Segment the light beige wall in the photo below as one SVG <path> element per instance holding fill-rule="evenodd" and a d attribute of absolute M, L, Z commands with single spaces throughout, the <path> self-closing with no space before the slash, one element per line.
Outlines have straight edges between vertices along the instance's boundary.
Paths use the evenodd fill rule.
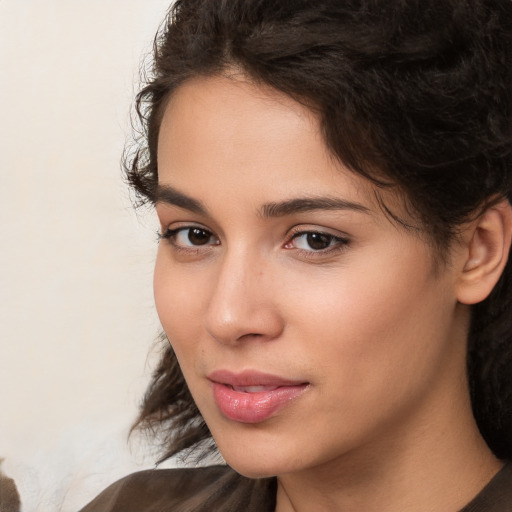
<path fill-rule="evenodd" d="M 97 436 L 103 436 L 101 424 L 129 426 L 147 379 L 146 357 L 158 329 L 151 291 L 151 276 L 156 239 L 152 217 L 137 219 L 130 206 L 127 191 L 121 180 L 119 161 L 125 139 L 129 134 L 129 111 L 142 54 L 151 48 L 152 37 L 168 6 L 170 0 L 5 0 L 0 2 L 0 457 L 26 460 L 53 447 L 83 425 L 99 425 Z"/>

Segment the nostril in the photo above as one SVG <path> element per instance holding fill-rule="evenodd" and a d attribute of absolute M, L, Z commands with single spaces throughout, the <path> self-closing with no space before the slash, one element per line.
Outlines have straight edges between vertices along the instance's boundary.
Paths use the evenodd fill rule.
<path fill-rule="evenodd" d="M 264 290 L 252 280 L 246 279 L 236 279 L 239 273 L 233 271 L 233 267 L 226 264 L 226 268 L 217 277 L 216 285 L 210 294 L 203 320 L 204 327 L 209 335 L 218 342 L 229 344 L 252 341 L 263 341 L 267 339 L 276 339 L 283 327 L 283 319 L 267 289 Z"/>
<path fill-rule="evenodd" d="M 246 341 L 264 338 L 266 336 L 262 333 L 248 333 L 242 335 L 238 337 L 237 341 L 241 342 Z"/>

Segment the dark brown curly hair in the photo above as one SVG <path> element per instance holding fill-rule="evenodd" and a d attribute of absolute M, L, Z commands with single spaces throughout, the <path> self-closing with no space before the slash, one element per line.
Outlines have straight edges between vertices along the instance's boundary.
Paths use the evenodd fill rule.
<path fill-rule="evenodd" d="M 135 101 L 141 128 L 134 150 L 125 155 L 126 176 L 140 203 L 153 202 L 158 179 L 157 150 L 158 131 L 166 102 L 180 84 L 193 77 L 219 75 L 235 67 L 256 83 L 266 84 L 309 106 L 319 117 L 326 145 L 346 166 L 382 187 L 396 187 L 440 254 L 457 233 L 457 227 L 494 201 L 512 198 L 512 0 L 340 0 L 177 0 L 169 11 L 168 16 L 155 41 L 151 76 Z M 474 414 L 484 439 L 498 457 L 512 459 L 512 264 L 509 260 L 500 281 L 487 299 L 473 308 L 468 347 L 468 376 Z M 163 459 L 200 445 L 202 454 L 214 446 L 210 433 L 191 397 L 171 346 L 167 344 L 145 397 L 135 426 L 163 436 Z"/>

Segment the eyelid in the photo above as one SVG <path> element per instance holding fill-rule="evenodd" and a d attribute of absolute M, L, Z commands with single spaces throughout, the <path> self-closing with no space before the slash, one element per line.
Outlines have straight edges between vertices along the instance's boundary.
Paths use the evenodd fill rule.
<path fill-rule="evenodd" d="M 314 233 L 322 234 L 326 235 L 331 236 L 338 239 L 344 240 L 348 242 L 352 237 L 346 233 L 342 232 L 338 230 L 321 226 L 315 225 L 302 224 L 292 227 L 289 231 L 287 237 L 290 241 L 294 237 L 301 234 Z"/>
<path fill-rule="evenodd" d="M 161 221 L 161 226 L 160 235 L 164 237 L 166 233 L 171 232 L 175 232 L 181 230 L 198 228 L 209 232 L 215 235 L 215 233 L 212 229 L 201 223 L 196 221 L 189 221 L 186 220 L 182 221 L 165 222 Z"/>

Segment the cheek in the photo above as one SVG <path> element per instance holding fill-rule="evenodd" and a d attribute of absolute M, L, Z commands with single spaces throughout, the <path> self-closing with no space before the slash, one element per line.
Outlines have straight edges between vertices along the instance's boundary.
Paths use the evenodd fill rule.
<path fill-rule="evenodd" d="M 181 353 L 186 350 L 193 350 L 197 342 L 202 323 L 201 298 L 201 288 L 181 270 L 171 263 L 170 264 L 162 254 L 163 250 L 159 249 L 156 262 L 154 276 L 154 295 L 157 312 L 163 328 L 179 359 L 183 360 Z"/>
<path fill-rule="evenodd" d="M 311 355 L 311 367 L 322 368 L 321 374 L 327 379 L 335 379 L 338 386 L 345 388 L 357 386 L 350 396 L 358 397 L 362 394 L 379 397 L 386 386 L 396 394 L 402 394 L 408 383 L 420 385 L 418 379 L 428 378 L 428 373 L 433 372 L 442 356 L 446 341 L 450 308 L 441 284 L 430 273 L 430 260 L 420 256 L 404 259 L 393 266 L 401 271 L 389 272 L 389 266 L 379 263 L 383 260 L 361 261 L 361 265 L 341 269 L 336 279 L 305 283 L 306 293 L 291 295 L 296 298 L 291 302 L 288 317 L 294 319 L 295 330 L 293 338 L 302 340 L 302 350 Z"/>

